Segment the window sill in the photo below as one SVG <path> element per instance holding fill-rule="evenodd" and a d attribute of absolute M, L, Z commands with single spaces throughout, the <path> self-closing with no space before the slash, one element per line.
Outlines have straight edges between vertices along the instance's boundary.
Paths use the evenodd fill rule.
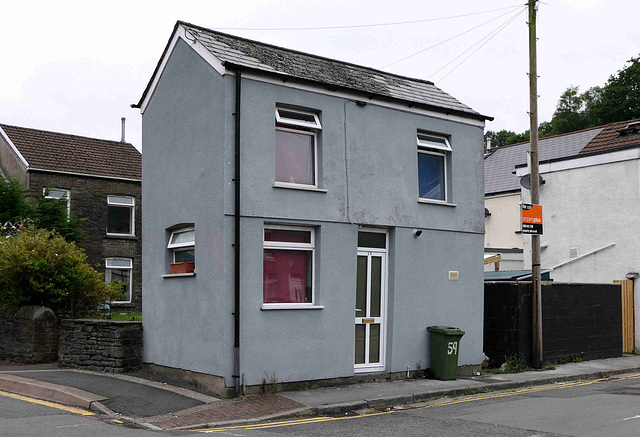
<path fill-rule="evenodd" d="M 137 237 L 136 235 L 128 234 L 113 234 L 107 233 L 106 236 L 108 238 L 128 239 L 137 239 Z"/>
<path fill-rule="evenodd" d="M 276 182 L 273 184 L 273 188 L 282 188 L 299 190 L 319 192 L 325 193 L 329 190 L 319 188 L 315 186 L 309 185 L 296 184 L 283 182 Z"/>
<path fill-rule="evenodd" d="M 195 271 L 190 273 L 186 273 L 170 274 L 164 274 L 160 276 L 165 279 L 171 278 L 182 277 L 192 277 L 196 275 Z"/>
<path fill-rule="evenodd" d="M 439 205 L 452 207 L 456 207 L 458 205 L 457 204 L 444 201 L 429 199 L 418 198 L 418 203 L 429 204 Z"/>
<path fill-rule="evenodd" d="M 261 310 L 317 310 L 324 309 L 324 305 L 306 304 L 272 304 L 266 303 L 262 305 Z"/>

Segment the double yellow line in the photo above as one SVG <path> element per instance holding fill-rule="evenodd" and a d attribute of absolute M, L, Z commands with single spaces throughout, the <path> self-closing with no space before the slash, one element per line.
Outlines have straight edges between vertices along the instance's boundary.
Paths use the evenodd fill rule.
<path fill-rule="evenodd" d="M 515 396 L 560 389 L 572 388 L 596 384 L 612 380 L 607 377 L 588 381 L 580 381 L 565 383 L 560 383 L 556 385 L 521 389 L 510 391 L 476 395 L 471 395 L 459 398 L 442 401 L 414 408 L 409 408 L 412 410 L 447 406 L 457 404 L 477 401 Z M 206 429 L 194 430 L 197 432 L 208 433 L 238 430 L 263 429 L 325 422 L 332 421 L 357 419 L 406 411 L 407 409 L 402 410 L 393 410 L 356 416 L 332 417 L 321 416 L 301 419 L 296 419 L 276 422 L 229 426 Z M 635 379 L 640 378 L 640 373 L 617 377 L 616 380 Z"/>
<path fill-rule="evenodd" d="M 0 396 L 3 396 L 36 404 L 54 408 L 65 411 L 85 416 L 91 416 L 96 413 L 83 409 L 75 407 L 68 406 L 52 402 L 29 397 L 0 390 Z"/>

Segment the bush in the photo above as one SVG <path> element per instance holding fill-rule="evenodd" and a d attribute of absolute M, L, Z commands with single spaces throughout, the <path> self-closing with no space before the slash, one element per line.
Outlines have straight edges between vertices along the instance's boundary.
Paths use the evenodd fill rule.
<path fill-rule="evenodd" d="M 520 373 L 525 371 L 527 367 L 523 357 L 519 355 L 515 354 L 510 354 L 505 356 L 504 373 Z"/>
<path fill-rule="evenodd" d="M 58 318 L 81 317 L 93 314 L 99 306 L 116 298 L 122 289 L 120 284 L 104 284 L 103 275 L 86 263 L 87 257 L 83 250 L 68 242 L 59 234 L 54 231 L 27 226 L 8 223 L 0 229 L 0 306 L 13 307 L 28 305 L 39 305 L 51 308 Z"/>
<path fill-rule="evenodd" d="M 66 202 L 45 197 L 49 194 L 48 188 L 41 195 L 29 195 L 15 178 L 7 180 L 0 178 L 0 223 L 11 222 L 15 223 L 27 217 L 37 227 L 58 231 L 67 241 L 79 241 L 86 238 L 80 227 L 84 219 L 68 217 Z"/>

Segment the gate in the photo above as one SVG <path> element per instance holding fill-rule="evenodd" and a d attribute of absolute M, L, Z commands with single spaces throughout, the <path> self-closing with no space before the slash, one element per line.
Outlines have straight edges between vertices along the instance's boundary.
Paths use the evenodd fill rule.
<path fill-rule="evenodd" d="M 612 282 L 621 284 L 622 288 L 622 313 L 623 335 L 623 352 L 634 352 L 634 307 L 633 284 L 633 280 L 615 280 Z"/>

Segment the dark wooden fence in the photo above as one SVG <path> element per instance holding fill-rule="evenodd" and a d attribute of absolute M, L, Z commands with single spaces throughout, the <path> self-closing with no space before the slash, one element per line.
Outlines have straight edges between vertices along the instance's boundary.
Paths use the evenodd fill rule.
<path fill-rule="evenodd" d="M 543 337 L 543 362 L 561 362 L 582 359 L 592 359 L 622 356 L 622 309 L 621 288 L 619 284 L 574 284 L 552 283 L 542 285 Z M 504 362 L 506 355 L 521 355 L 530 366 L 532 350 L 532 299 L 530 282 L 486 282 L 485 287 L 484 318 L 484 352 L 490 359 L 491 365 L 499 365 Z"/>

